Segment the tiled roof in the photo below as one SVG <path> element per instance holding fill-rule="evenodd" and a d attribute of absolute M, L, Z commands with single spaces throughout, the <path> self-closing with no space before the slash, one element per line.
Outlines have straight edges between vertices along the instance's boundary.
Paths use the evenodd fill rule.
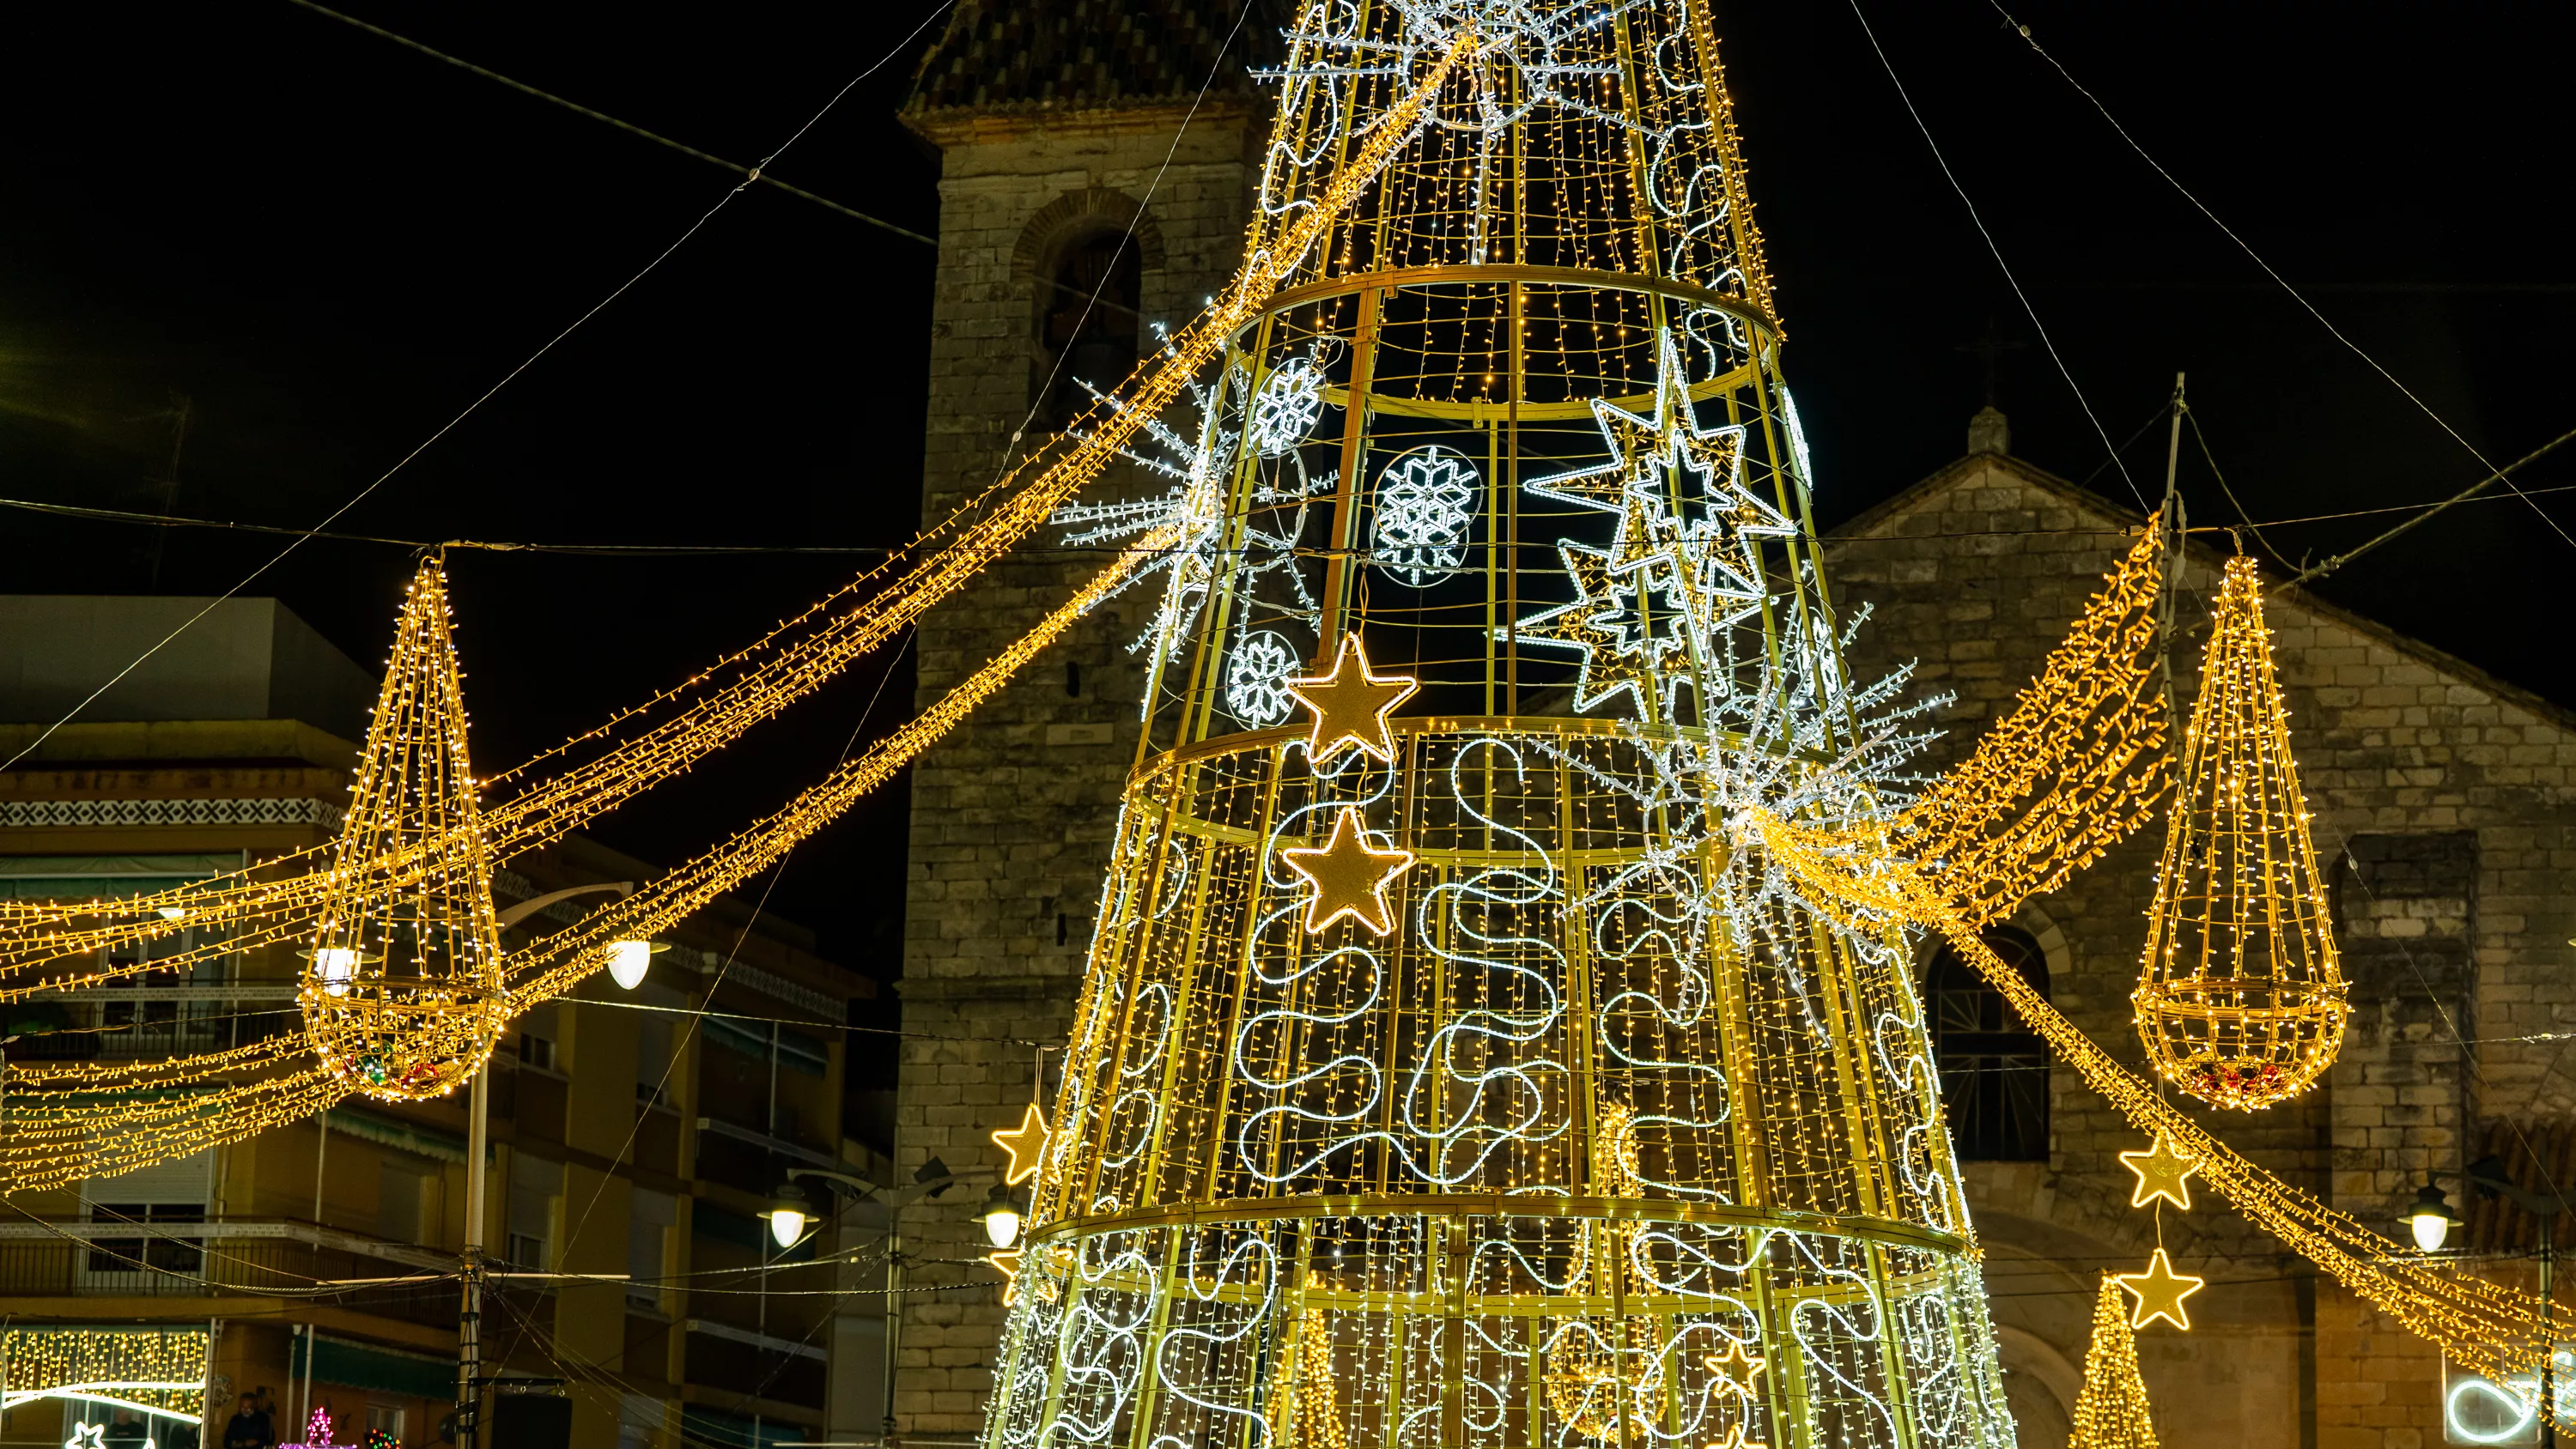
<path fill-rule="evenodd" d="M 1206 86 L 1212 96 L 1246 96 L 1255 90 L 1247 68 L 1276 62 L 1294 0 L 960 0 L 945 32 L 925 56 L 907 112 L 1080 109 L 1191 99 Z"/>

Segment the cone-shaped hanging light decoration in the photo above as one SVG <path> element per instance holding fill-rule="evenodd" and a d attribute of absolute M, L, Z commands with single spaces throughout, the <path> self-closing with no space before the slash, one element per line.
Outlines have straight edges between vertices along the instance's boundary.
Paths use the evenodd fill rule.
<path fill-rule="evenodd" d="M 466 723 L 441 565 L 434 557 L 423 563 L 408 593 L 333 861 L 334 891 L 326 901 L 299 994 L 307 1025 L 321 1057 L 363 1093 L 397 1101 L 439 1096 L 470 1078 L 489 1055 L 507 1013 L 489 867 L 466 745 Z M 375 863 L 410 847 L 446 841 L 428 874 L 417 882 L 392 886 Z"/>
<path fill-rule="evenodd" d="M 2140 1034 L 2159 1072 L 2189 1094 L 2214 1105 L 2251 1111 L 2305 1091 L 2334 1060 L 2345 1032 L 2346 985 L 2340 973 L 2260 599 L 2260 580 L 2252 559 L 2239 556 L 2228 563 L 2183 756 L 2181 779 L 2150 919 L 2142 980 L 2134 998 Z"/>
<path fill-rule="evenodd" d="M 2082 1385 L 2074 1410 L 2074 1425 L 2068 1449 L 2158 1449 L 2148 1398 L 2140 1373 L 2126 1299 L 2114 1278 L 2105 1277 L 2101 1286 Z"/>

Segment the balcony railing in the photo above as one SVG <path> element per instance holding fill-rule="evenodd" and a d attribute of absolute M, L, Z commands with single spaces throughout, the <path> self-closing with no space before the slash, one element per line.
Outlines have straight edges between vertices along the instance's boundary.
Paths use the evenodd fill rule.
<path fill-rule="evenodd" d="M 269 1219 L 229 1219 L 207 1222 L 0 1221 L 0 1297 L 143 1297 L 175 1299 L 282 1294 L 429 1327 L 454 1329 L 458 1296 L 451 1259 L 436 1253 L 300 1221 Z"/>

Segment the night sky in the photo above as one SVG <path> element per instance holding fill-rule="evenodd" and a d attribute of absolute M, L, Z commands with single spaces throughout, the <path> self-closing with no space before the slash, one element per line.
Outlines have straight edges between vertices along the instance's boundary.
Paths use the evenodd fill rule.
<path fill-rule="evenodd" d="M 308 527 L 366 485 L 669 244 L 735 184 L 732 176 L 280 0 L 213 6 L 57 6 L 12 14 L 0 96 L 0 496 Z M 2095 3 L 2015 12 L 2164 164 L 2496 463 L 2576 425 L 2576 274 L 2566 238 L 2568 8 Z M 899 542 L 917 527 L 931 249 L 803 200 L 758 187 L 335 525 L 393 539 L 870 547 Z M 2113 440 L 2155 418 L 2179 369 L 2227 479 L 2258 521 L 2430 501 L 2485 470 L 2328 334 L 2158 177 L 1980 0 L 1870 0 L 1879 38 Z M 1957 456 L 1984 382 L 1969 345 L 1992 328 L 2008 341 L 1995 384 L 2023 458 L 2122 498 L 2125 485 L 1909 119 L 1846 2 L 1721 3 L 1717 15 L 1829 524 L 1887 497 Z M 450 558 L 478 764 L 510 764 L 755 635 L 859 566 L 846 554 L 644 555 L 455 552 Z M 758 161 L 930 11 L 887 0 L 863 6 L 351 6 L 363 19 L 726 158 Z M 2572 703 L 2563 598 L 2576 550 L 2520 501 L 2473 503 L 2337 574 L 2320 591 L 2528 688 Z M 885 676 L 874 663 L 593 833 L 646 858 L 672 863 L 810 784 L 837 759 Z M 71 521 L 0 508 L 0 590 L 219 593 L 279 548 L 280 537 Z M 782 178 L 914 230 L 935 231 L 937 161 L 894 122 L 919 42 L 857 86 L 773 168 Z M 822 932 L 826 953 L 876 975 L 896 971 L 904 797 L 890 791 L 796 854 L 771 905 Z M 412 550 L 395 544 L 309 542 L 246 591 L 279 596 L 366 666 L 380 661 Z M 2392 517 L 2272 528 L 2285 553 L 2334 554 Z M 2181 479 L 2195 523 L 2238 517 L 2187 442 Z M 2160 491 L 2165 429 L 2150 427 L 2124 457 L 2140 489 Z M 910 671 L 899 667 L 865 728 L 881 732 L 911 708 Z M 2526 470 L 2526 489 L 2576 484 L 2575 446 Z M 171 485 L 173 417 L 184 397 L 189 424 Z M 2576 493 L 2537 500 L 2576 529 Z"/>

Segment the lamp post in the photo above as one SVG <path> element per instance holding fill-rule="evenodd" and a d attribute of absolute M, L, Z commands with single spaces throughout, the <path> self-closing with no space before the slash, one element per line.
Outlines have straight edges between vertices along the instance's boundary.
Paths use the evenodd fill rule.
<path fill-rule="evenodd" d="M 883 1335 L 884 1345 L 882 1443 L 890 1449 L 896 1444 L 895 1389 L 900 1323 L 899 1299 L 904 1261 L 898 1209 L 919 1198 L 933 1197 L 964 1180 L 952 1174 L 936 1156 L 917 1169 L 912 1186 L 894 1190 L 852 1175 L 811 1168 L 789 1168 L 767 1214 L 773 1238 L 782 1249 L 796 1241 L 814 1218 L 804 1191 L 795 1186 L 794 1179 L 805 1178 L 836 1183 L 848 1189 L 854 1199 L 882 1204 L 887 1208 L 887 1260 Z"/>
<path fill-rule="evenodd" d="M 2555 1190 L 2545 1192 L 2524 1188 L 2510 1180 L 2501 1157 L 2490 1154 L 2457 1172 L 2438 1170 L 2427 1173 L 2428 1181 L 2405 1216 L 2421 1249 L 2436 1252 L 2446 1240 L 2451 1226 L 2459 1222 L 2433 1179 L 2452 1178 L 2466 1182 L 2486 1198 L 2504 1198 L 2531 1215 L 2538 1224 L 2537 1259 L 2544 1339 L 2537 1393 L 2537 1412 L 2542 1449 L 2554 1449 L 2556 1442 L 2556 1346 L 2554 1333 L 2549 1329 L 2554 1273 L 2554 1230 L 2556 1218 L 2570 1209 L 2569 1201 Z"/>
<path fill-rule="evenodd" d="M 485 1269 L 484 1252 L 491 1066 L 488 1059 L 474 1075 L 470 1089 L 467 1146 L 467 1185 L 460 1273 L 462 1298 L 458 1331 L 456 1449 L 478 1449 L 482 1381 L 479 1333 Z M 559 901 L 595 893 L 632 894 L 634 881 L 591 883 L 555 891 L 516 903 L 496 916 L 497 929 L 508 930 Z M 626 970 L 616 970 L 622 951 L 639 943 L 620 941 L 609 945 L 610 962 L 621 985 L 631 988 L 643 978 L 639 969 L 630 981 Z M 645 959 L 649 960 L 651 945 L 643 942 Z"/>

